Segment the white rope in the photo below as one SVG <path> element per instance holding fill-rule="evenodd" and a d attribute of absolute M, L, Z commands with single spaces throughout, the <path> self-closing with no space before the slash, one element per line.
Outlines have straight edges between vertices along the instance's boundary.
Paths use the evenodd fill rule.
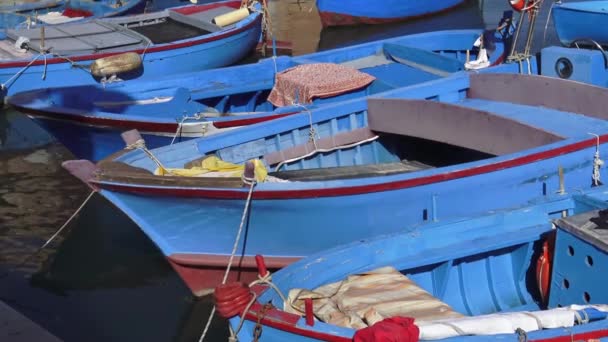
<path fill-rule="evenodd" d="M 286 160 L 280 162 L 275 168 L 275 172 L 279 170 L 283 165 L 303 159 L 311 156 L 317 153 L 321 153 L 330 152 L 335 150 L 354 147 L 365 143 L 373 141 L 380 137 L 376 135 L 376 136 L 357 142 L 351 144 L 338 146 L 332 148 L 326 149 L 316 149 L 305 155 Z"/>
<path fill-rule="evenodd" d="M 183 116 L 181 121 L 179 123 L 178 121 L 178 126 L 170 145 L 173 145 L 176 139 L 180 133 L 182 131 L 184 122 L 190 120 L 199 120 L 205 117 L 204 113 L 198 113 L 191 116 Z"/>
<path fill-rule="evenodd" d="M 75 217 L 79 214 L 83 207 L 87 204 L 90 199 L 95 193 L 97 191 L 91 191 L 84 201 L 82 203 L 76 210 L 52 236 L 40 247 L 33 253 L 29 255 L 22 261 L 14 267 L 18 267 L 26 263 L 29 259 L 37 254 L 45 248 L 64 230 Z M 0 276 L 0 278 L 3 278 L 9 274 L 9 272 L 7 272 Z"/>
<path fill-rule="evenodd" d="M 222 285 L 226 283 L 234 258 L 236 254 L 239 243 L 249 208 L 251 200 L 254 187 L 256 183 L 254 179 L 245 178 L 249 183 L 250 186 L 240 224 L 229 260 L 222 282 Z M 214 305 L 211 312 L 203 332 L 199 338 L 199 342 L 203 341 L 209 329 L 216 310 Z"/>
<path fill-rule="evenodd" d="M 147 148 L 143 139 L 138 139 L 137 141 L 132 144 L 126 145 L 125 149 L 130 150 L 135 149 L 139 149 L 143 151 L 152 161 L 156 163 L 159 168 L 170 174 L 171 174 L 171 171 L 170 171 L 166 168 L 164 166 L 156 156 L 149 150 Z"/>
<path fill-rule="evenodd" d="M 305 106 L 299 103 L 297 103 L 293 102 L 292 105 L 299 107 L 303 109 L 308 113 L 309 121 L 309 139 L 313 144 L 314 148 L 317 149 L 316 139 L 318 138 L 316 131 L 313 125 L 312 112 Z"/>
<path fill-rule="evenodd" d="M 8 79 L 8 80 L 1 84 L 1 88 L 4 89 L 6 89 L 11 82 L 17 77 L 18 77 L 26 70 L 39 58 L 44 54 L 41 54 L 43 53 L 39 54 L 33 59 L 25 66 L 20 70 Z"/>
<path fill-rule="evenodd" d="M 548 25 L 551 19 L 551 15 L 553 8 L 556 3 L 561 3 L 561 0 L 556 0 L 558 1 L 553 2 L 548 13 L 546 23 L 544 27 L 543 36 L 543 41 L 542 46 L 545 46 L 546 37 L 546 33 L 548 28 Z"/>
<path fill-rule="evenodd" d="M 579 324 L 584 324 L 589 323 L 590 319 L 586 311 L 585 310 L 581 310 L 584 316 L 582 318 L 579 312 L 580 311 L 574 310 L 574 313 L 576 321 Z"/>
<path fill-rule="evenodd" d="M 592 178 L 593 184 L 595 186 L 601 185 L 601 176 L 600 169 L 604 162 L 600 157 L 600 153 L 599 149 L 600 145 L 600 139 L 599 135 L 592 133 L 588 133 L 588 134 L 596 137 L 596 150 L 594 154 Z"/>
<path fill-rule="evenodd" d="M 279 288 L 272 282 L 272 277 L 270 271 L 264 276 L 258 275 L 258 279 L 253 281 L 249 285 L 250 289 L 253 285 L 264 284 L 270 286 L 279 296 L 284 303 L 288 303 L 286 298 Z M 257 299 L 257 294 L 254 292 L 252 292 L 253 296 L 252 298 L 243 311 L 238 325 L 236 330 L 233 330 L 231 326 L 229 330 L 230 334 L 229 340 L 230 342 L 237 341 L 237 336 L 241 329 L 244 323 L 246 315 L 249 310 L 253 304 Z"/>
<path fill-rule="evenodd" d="M 147 50 L 151 44 L 150 40 L 145 47 L 142 53 L 141 57 L 142 63 L 143 63 L 145 56 Z"/>
<path fill-rule="evenodd" d="M 91 191 L 87 197 L 83 202 L 61 227 L 44 243 L 40 249 L 44 248 L 56 238 L 69 224 L 77 215 L 95 193 L 97 191 Z"/>
<path fill-rule="evenodd" d="M 46 79 L 47 69 L 47 55 L 46 53 L 43 55 L 44 59 L 44 65 L 42 77 L 42 80 L 44 80 Z"/>

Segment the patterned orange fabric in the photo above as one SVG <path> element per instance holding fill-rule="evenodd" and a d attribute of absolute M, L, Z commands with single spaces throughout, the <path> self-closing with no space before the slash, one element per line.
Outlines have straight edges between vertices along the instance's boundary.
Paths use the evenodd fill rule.
<path fill-rule="evenodd" d="M 375 77 L 353 68 L 341 65 L 329 63 L 317 63 L 300 65 L 281 72 L 276 75 L 275 84 L 268 99 L 274 106 L 281 107 L 296 104 L 304 104 L 311 103 L 313 98 L 324 98 L 338 95 L 364 87 L 374 81 Z"/>

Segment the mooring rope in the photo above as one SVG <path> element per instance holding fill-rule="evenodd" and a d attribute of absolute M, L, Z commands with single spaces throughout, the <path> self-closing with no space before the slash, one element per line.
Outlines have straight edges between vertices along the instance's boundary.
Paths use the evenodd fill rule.
<path fill-rule="evenodd" d="M 239 243 L 245 223 L 246 219 L 248 213 L 253 191 L 256 184 L 255 175 L 251 178 L 248 178 L 243 175 L 244 183 L 250 185 L 249 190 L 245 205 L 241 219 L 240 225 L 234 242 L 233 247 L 227 266 L 226 270 L 223 277 L 222 284 L 225 284 L 228 278 L 231 267 L 238 248 Z M 216 310 L 214 305 L 210 314 L 207 322 L 205 326 L 204 330 L 199 339 L 199 342 L 203 341 L 209 329 Z"/>
<path fill-rule="evenodd" d="M 33 64 L 37 60 L 42 56 L 43 56 L 43 52 L 34 57 L 26 66 L 25 66 L 7 80 L 0 85 L 1 89 L 6 89 L 12 81 L 18 77 Z"/>
<path fill-rule="evenodd" d="M 125 149 L 131 150 L 134 149 L 138 149 L 144 152 L 162 171 L 171 174 L 170 170 L 164 167 L 164 166 L 156 156 L 146 147 L 145 142 L 143 139 L 138 139 L 138 140 L 131 144 L 126 145 Z"/>
<path fill-rule="evenodd" d="M 65 222 L 47 241 L 34 252 L 30 254 L 25 258 L 18 264 L 12 267 L 12 270 L 22 266 L 26 263 L 33 257 L 39 253 L 51 243 L 55 238 L 61 234 L 61 233 L 69 224 L 80 212 L 82 209 L 96 192 L 92 190 L 82 203 L 76 210 Z M 0 274 L 0 279 L 5 277 L 10 274 L 10 270 L 1 275 Z"/>

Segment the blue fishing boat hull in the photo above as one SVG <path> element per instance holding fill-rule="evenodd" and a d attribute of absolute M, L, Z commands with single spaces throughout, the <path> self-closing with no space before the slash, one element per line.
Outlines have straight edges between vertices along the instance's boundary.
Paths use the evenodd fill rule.
<path fill-rule="evenodd" d="M 136 78 L 142 80 L 199 70 L 216 68 L 235 63 L 246 56 L 257 45 L 261 32 L 261 15 L 254 13 L 239 23 L 233 28 L 223 31 L 219 31 L 211 34 L 164 44 L 156 44 L 146 49 L 140 49 L 133 51 L 123 51 L 111 53 L 102 53 L 83 55 L 75 55 L 67 57 L 48 55 L 35 57 L 35 60 L 0 61 L 0 81 L 4 86 L 2 95 L 6 97 L 26 90 L 64 86 L 89 85 L 99 84 L 99 79 L 92 76 L 89 70 L 92 63 L 100 58 L 127 52 L 134 52 L 142 55 L 142 67 L 137 72 L 126 76 L 122 79 Z"/>
<path fill-rule="evenodd" d="M 264 183 L 256 187 L 243 237 L 238 248 L 240 264 L 233 277 L 251 275 L 254 254 L 266 254 L 271 268 L 282 267 L 299 258 L 334 245 L 379 234 L 399 231 L 404 225 L 474 214 L 498 208 L 512 207 L 558 191 L 562 183 L 569 189 L 589 187 L 596 139 L 588 138 L 585 127 L 584 143 L 563 142 L 537 150 L 517 153 L 486 163 L 482 161 L 437 169 L 382 177 L 343 179 L 328 181 L 296 181 L 289 183 Z M 195 293 L 212 285 L 223 271 L 233 246 L 246 201 L 246 189 L 234 190 L 184 186 L 154 186 L 148 178 L 142 183 L 112 177 L 107 181 L 93 181 L 93 186 L 102 190 L 101 194 L 126 213 L 160 248 Z M 281 146 L 287 143 L 280 127 L 304 126 L 302 134 L 307 134 L 309 115 L 296 115 L 260 125 L 244 128 L 232 134 L 212 137 L 157 149 L 153 153 L 163 161 L 163 154 L 174 155 L 169 163 L 178 164 L 189 155 L 197 155 L 201 150 L 236 145 L 251 139 L 249 152 L 227 147 L 218 156 L 233 162 L 257 153 L 266 146 Z M 455 77 L 389 92 L 381 96 L 391 98 L 430 98 L 457 99 L 468 88 L 467 77 Z M 332 130 L 331 125 L 355 128 L 367 122 L 365 98 L 327 106 L 313 112 L 313 120 L 345 114 L 341 120 L 327 122 L 328 126 L 318 126 L 319 131 Z M 298 165 L 340 166 L 342 162 L 360 158 L 381 158 L 383 153 L 357 158 L 358 153 L 371 150 L 355 148 L 341 152 L 339 159 L 318 156 Z M 142 154 L 124 152 L 112 160 L 152 171 L 155 165 Z M 276 131 L 276 136 L 266 142 L 251 138 L 262 132 L 270 133 Z M 603 121 L 597 121 L 594 130 L 601 135 Z M 299 133 L 293 132 L 287 135 L 299 140 Z M 564 183 L 560 182 L 560 167 L 564 174 Z M 112 172 L 98 171 L 103 176 Z M 196 274 L 197 269 L 205 275 Z"/>
<path fill-rule="evenodd" d="M 135 14 L 143 13 L 146 8 L 146 4 L 147 0 L 121 0 L 121 6 L 115 6 L 116 2 L 115 0 L 97 1 L 93 2 L 87 1 L 70 0 L 67 6 L 76 10 L 85 11 L 93 17 L 98 18 L 111 17 Z"/>
<path fill-rule="evenodd" d="M 604 27 L 608 24 L 608 1 L 583 1 L 581 2 L 572 2 L 554 5 L 552 14 L 556 31 L 559 39 L 562 44 L 566 46 L 571 45 L 574 41 L 581 40 L 581 43 L 590 43 L 583 40 L 590 39 L 595 41 L 602 45 L 608 45 L 608 32 L 597 28 Z"/>
<path fill-rule="evenodd" d="M 376 1 L 358 0 L 317 0 L 317 7 L 324 27 L 345 25 L 368 24 L 378 24 L 403 20 L 424 16 L 447 10 L 459 5 L 465 0 L 436 0 L 432 1 L 402 0 L 380 0 Z"/>
<path fill-rule="evenodd" d="M 463 70 L 467 52 L 482 32 L 479 30 L 452 30 L 411 35 L 290 58 L 265 59 L 257 63 L 227 68 L 186 73 L 180 76 L 151 78 L 107 85 L 49 88 L 23 92 L 10 98 L 9 103 L 38 122 L 79 158 L 97 161 L 126 147 L 120 135 L 124 130 L 139 129 L 149 148 L 159 147 L 184 140 L 209 136 L 231 129 L 295 114 L 331 103 L 362 97 L 397 87 L 415 84 L 443 77 Z M 387 55 L 387 60 L 372 62 L 367 66 L 360 62 L 357 70 L 377 77 L 371 85 L 327 98 L 317 98 L 305 105 L 275 106 L 266 99 L 275 81 L 275 74 L 299 65 L 317 63 L 336 63 L 345 64 L 377 58 Z M 505 44 L 500 40 L 491 56 L 491 63 L 500 64 L 506 51 Z M 427 68 L 410 67 L 395 62 L 390 58 L 399 58 L 423 61 L 416 65 L 428 64 Z M 196 113 L 204 112 L 210 106 L 219 113 L 233 114 L 193 119 Z M 184 117 L 191 117 L 186 123 L 201 126 L 185 133 L 179 126 Z M 516 65 L 510 65 L 506 70 L 517 71 Z M 444 73 L 429 70 L 445 68 Z M 475 59 L 476 51 L 469 54 Z"/>
<path fill-rule="evenodd" d="M 478 216 L 464 217 L 456 220 L 410 226 L 404 225 L 401 232 L 332 248 L 310 256 L 272 274 L 273 288 L 263 285 L 253 285 L 252 290 L 257 296 L 255 303 L 246 311 L 230 319 L 231 326 L 237 333 L 239 341 L 252 341 L 255 329 L 267 341 L 351 341 L 357 330 L 317 320 L 307 324 L 304 313 L 297 315 L 294 310 L 285 309 L 283 300 L 275 288 L 285 295 L 292 289 L 312 290 L 320 286 L 343 280 L 350 276 L 387 266 L 395 268 L 436 299 L 448 305 L 450 309 L 469 317 L 499 313 L 505 314 L 525 311 L 530 312 L 573 305 L 606 304 L 608 297 L 599 285 L 606 275 L 597 271 L 607 263 L 605 245 L 598 241 L 584 242 L 565 231 L 569 222 L 588 222 L 578 218 L 598 217 L 597 211 L 608 208 L 608 193 L 606 187 L 599 187 L 587 192 L 547 196 L 543 200 L 512 210 L 500 210 Z M 600 313 L 596 319 L 578 321 L 573 327 L 551 328 L 516 331 L 517 325 L 513 325 L 512 333 L 493 333 L 489 331 L 473 336 L 460 331 L 444 341 L 519 341 L 523 335 L 529 340 L 557 341 L 569 339 L 607 338 L 608 324 L 605 313 Z M 357 292 L 355 302 L 363 304 L 363 299 L 374 294 L 374 284 L 368 283 L 369 288 L 351 286 L 349 291 Z M 541 246 L 546 246 L 555 256 L 543 265 Z M 553 269 L 545 273 L 552 281 L 537 276 L 544 271 L 540 264 Z M 538 290 L 548 284 L 552 290 L 544 297 Z M 399 288 L 392 287 L 391 299 L 400 298 Z M 555 226 L 558 227 L 555 247 L 547 243 L 555 237 Z M 415 305 L 425 308 L 424 300 L 421 295 Z M 380 298 L 369 298 L 371 304 Z M 344 298 L 343 305 L 351 305 Z M 330 302 L 325 310 L 332 310 Z M 445 320 L 453 324 L 458 320 Z M 565 285 L 564 278 L 570 281 Z"/>

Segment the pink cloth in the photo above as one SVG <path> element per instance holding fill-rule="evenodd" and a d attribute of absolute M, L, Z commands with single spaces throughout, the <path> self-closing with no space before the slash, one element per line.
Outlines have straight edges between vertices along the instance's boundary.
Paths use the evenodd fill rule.
<path fill-rule="evenodd" d="M 318 63 L 314 64 L 305 64 L 294 67 L 281 72 L 276 75 L 275 84 L 267 100 L 277 107 L 292 105 L 296 103 L 304 104 L 311 103 L 313 98 L 317 97 L 324 98 L 338 95 L 361 88 L 371 83 L 376 78 L 370 75 L 359 71 L 353 68 L 331 63 Z"/>

